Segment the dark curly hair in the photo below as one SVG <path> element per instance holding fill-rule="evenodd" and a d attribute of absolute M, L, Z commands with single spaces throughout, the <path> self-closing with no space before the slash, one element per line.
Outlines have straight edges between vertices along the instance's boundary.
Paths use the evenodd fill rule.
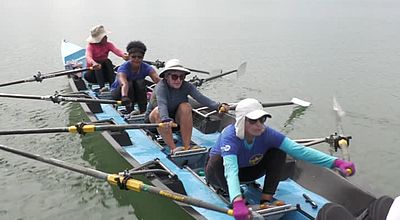
<path fill-rule="evenodd" d="M 133 41 L 129 42 L 126 48 L 126 50 L 128 53 L 129 54 L 136 53 L 134 52 L 139 52 L 143 54 L 144 55 L 147 49 L 144 43 L 140 41 Z"/>

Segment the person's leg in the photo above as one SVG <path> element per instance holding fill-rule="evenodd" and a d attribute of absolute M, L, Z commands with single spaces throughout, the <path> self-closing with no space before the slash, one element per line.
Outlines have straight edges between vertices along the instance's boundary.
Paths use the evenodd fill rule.
<path fill-rule="evenodd" d="M 169 127 L 163 127 L 161 128 L 157 128 L 158 133 L 160 134 L 164 141 L 170 148 L 171 152 L 176 148 L 176 146 L 173 139 L 172 133 L 172 129 Z M 155 107 L 150 114 L 149 117 L 151 123 L 161 123 L 161 120 L 159 112 L 158 107 Z"/>
<path fill-rule="evenodd" d="M 103 74 L 104 80 L 105 82 L 109 82 L 110 85 L 114 82 L 115 78 L 115 73 L 114 71 L 112 62 L 108 59 L 103 62 L 102 63 Z"/>
<path fill-rule="evenodd" d="M 211 184 L 214 188 L 222 190 L 224 193 L 228 193 L 228 188 L 226 179 L 224 175 L 224 170 L 223 161 L 222 157 L 218 155 L 213 155 L 215 156 L 210 156 L 210 157 L 206 165 L 205 174 L 206 174 L 206 178 L 209 184 Z"/>
<path fill-rule="evenodd" d="M 131 101 L 131 105 L 130 106 L 126 106 L 128 112 L 132 112 L 134 110 L 134 106 L 135 94 L 136 92 L 134 88 L 133 81 L 128 81 L 128 96 Z"/>
<path fill-rule="evenodd" d="M 83 76 L 83 78 L 87 81 L 91 83 L 97 83 L 96 79 L 95 72 L 94 70 L 89 70 L 85 72 Z"/>
<path fill-rule="evenodd" d="M 180 126 L 180 131 L 182 139 L 184 149 L 186 150 L 190 148 L 190 144 L 192 135 L 193 124 L 192 113 L 192 108 L 190 104 L 186 102 L 185 103 L 181 103 L 178 107 L 176 114 L 176 120 L 177 122 Z"/>
<path fill-rule="evenodd" d="M 139 79 L 133 81 L 133 87 L 135 92 L 134 97 L 136 103 L 138 104 L 140 113 L 144 113 L 146 111 L 147 103 L 147 91 L 146 86 L 145 79 Z"/>
<path fill-rule="evenodd" d="M 112 99 L 117 100 L 121 100 L 121 86 L 119 85 L 118 87 L 111 91 L 111 93 Z"/>
<path fill-rule="evenodd" d="M 105 84 L 104 78 L 103 73 L 104 75 L 104 71 L 103 67 L 104 69 L 103 65 L 102 68 L 98 70 L 95 70 L 94 72 L 96 83 L 100 86 L 98 87 L 103 88 Z"/>
<path fill-rule="evenodd" d="M 282 170 L 284 166 L 286 155 L 283 151 L 275 148 L 272 148 L 265 153 L 262 159 L 259 163 L 254 166 L 242 168 L 239 169 L 239 180 L 242 182 L 250 182 L 255 180 L 265 175 L 264 185 L 263 189 L 263 193 L 260 201 L 272 201 L 275 192 L 279 183 L 281 175 Z"/>
<path fill-rule="evenodd" d="M 281 150 L 274 148 L 266 152 L 265 156 L 264 154 L 265 160 L 266 176 L 264 182 L 263 193 L 261 197 L 261 201 L 272 201 L 273 195 L 274 195 L 280 180 L 282 171 L 285 164 L 286 157 L 286 153 Z"/>

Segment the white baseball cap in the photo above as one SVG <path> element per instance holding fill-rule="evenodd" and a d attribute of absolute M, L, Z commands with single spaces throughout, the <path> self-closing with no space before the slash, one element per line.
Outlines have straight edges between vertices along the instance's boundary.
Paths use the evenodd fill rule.
<path fill-rule="evenodd" d="M 237 105 L 235 109 L 236 123 L 235 121 L 236 136 L 240 138 L 240 139 L 244 139 L 245 131 L 245 118 L 247 118 L 255 120 L 265 116 L 269 118 L 273 117 L 267 112 L 263 110 L 263 107 L 261 103 L 257 100 L 252 98 L 248 98 L 241 100 Z"/>

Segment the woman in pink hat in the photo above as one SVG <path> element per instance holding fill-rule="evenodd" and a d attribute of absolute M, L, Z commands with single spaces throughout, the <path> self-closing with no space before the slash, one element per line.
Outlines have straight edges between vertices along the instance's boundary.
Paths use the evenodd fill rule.
<path fill-rule="evenodd" d="M 110 51 L 116 55 L 126 60 L 130 59 L 128 55 L 118 48 L 111 42 L 107 41 L 107 36 L 110 32 L 106 31 L 103 25 L 97 25 L 91 29 L 91 34 L 87 39 L 88 45 L 86 49 L 86 59 L 88 67 L 93 67 L 94 70 L 90 70 L 85 73 L 84 77 L 88 82 L 93 83 L 99 84 L 100 88 L 100 91 L 104 91 L 106 82 L 110 83 L 110 84 L 114 82 L 115 78 L 112 61 L 108 59 L 108 55 Z"/>

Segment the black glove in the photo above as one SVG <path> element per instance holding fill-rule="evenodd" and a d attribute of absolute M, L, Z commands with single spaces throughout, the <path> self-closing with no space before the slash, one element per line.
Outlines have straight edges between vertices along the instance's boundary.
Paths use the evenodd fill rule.
<path fill-rule="evenodd" d="M 130 98 L 126 96 L 123 96 L 121 97 L 122 105 L 126 106 L 130 106 L 132 102 L 131 102 Z"/>

